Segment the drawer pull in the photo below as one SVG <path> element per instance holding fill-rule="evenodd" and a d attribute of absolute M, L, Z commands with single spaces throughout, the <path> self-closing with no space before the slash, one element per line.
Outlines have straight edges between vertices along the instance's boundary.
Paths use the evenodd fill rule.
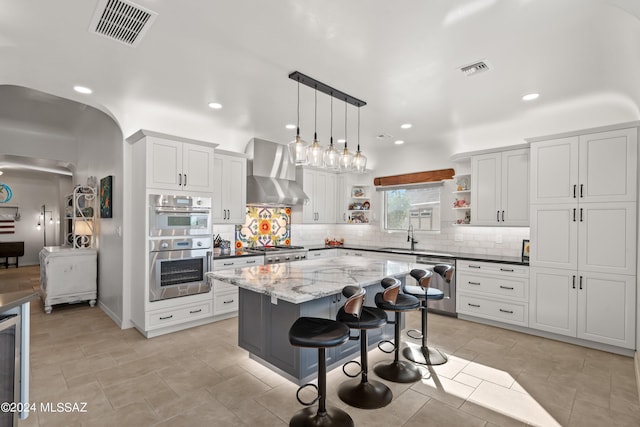
<path fill-rule="evenodd" d="M 227 304 L 235 302 L 234 301 L 234 299 L 231 300 L 223 301 L 223 304 Z"/>
<path fill-rule="evenodd" d="M 514 290 L 514 287 L 509 287 L 501 285 L 500 284 L 500 288 L 503 289 L 510 290 Z"/>
<path fill-rule="evenodd" d="M 499 309 L 499 311 L 505 313 L 512 314 L 515 313 L 511 310 L 509 310 Z"/>
<path fill-rule="evenodd" d="M 246 264 L 252 264 L 256 262 L 256 260 L 251 260 L 253 261 L 246 261 Z"/>
<path fill-rule="evenodd" d="M 514 269 L 510 269 L 500 268 L 501 271 L 506 272 L 514 272 Z"/>
<path fill-rule="evenodd" d="M 481 283 L 479 282 L 473 282 L 469 281 L 467 282 L 471 285 L 481 285 Z"/>
<path fill-rule="evenodd" d="M 364 255 L 360 253 L 356 253 L 353 255 L 358 256 L 362 256 Z"/>
<path fill-rule="evenodd" d="M 469 268 L 473 268 L 480 269 L 481 267 L 482 266 L 472 265 L 468 265 Z"/>
<path fill-rule="evenodd" d="M 190 311 L 190 314 L 194 314 L 197 313 L 202 312 L 202 309 L 197 309 L 199 310 L 194 310 Z"/>
<path fill-rule="evenodd" d="M 476 304 L 474 304 L 468 303 L 469 306 L 473 307 L 480 308 L 480 305 Z"/>
<path fill-rule="evenodd" d="M 228 263 L 223 263 L 224 266 L 228 266 L 233 265 L 235 264 L 232 262 Z"/>
<path fill-rule="evenodd" d="M 160 317 L 159 320 L 165 320 L 170 319 L 174 316 L 172 315 L 168 315 L 170 316 Z"/>

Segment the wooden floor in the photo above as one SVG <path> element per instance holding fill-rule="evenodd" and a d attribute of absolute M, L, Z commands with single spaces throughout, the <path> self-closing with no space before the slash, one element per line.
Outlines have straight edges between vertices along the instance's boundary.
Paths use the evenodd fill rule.
<path fill-rule="evenodd" d="M 286 426 L 291 416 L 301 408 L 295 397 L 297 386 L 248 358 L 247 353 L 236 345 L 237 321 L 233 319 L 147 340 L 134 329 L 121 330 L 97 307 L 91 308 L 86 304 L 54 306 L 51 315 L 44 314 L 41 301 L 32 302 L 31 403 L 87 403 L 86 412 L 47 412 L 38 407 L 20 426 Z M 346 379 L 340 368 L 328 373 L 328 400 L 330 405 L 341 407 L 351 415 L 357 426 L 402 426 L 406 427 L 443 426 L 640 426 L 640 414 L 633 362 L 630 358 L 456 319 L 429 314 L 429 343 L 450 354 L 449 363 L 425 370 L 423 380 L 413 384 L 395 384 L 384 381 L 393 391 L 394 399 L 387 408 L 375 410 L 361 410 L 344 405 L 336 395 L 337 386 Z M 18 269 L 0 270 L 0 286 L 38 286 L 38 267 L 22 267 Z M 370 366 L 390 357 L 376 349 L 369 352 Z M 408 327 L 419 327 L 420 319 L 416 312 L 407 317 Z"/>

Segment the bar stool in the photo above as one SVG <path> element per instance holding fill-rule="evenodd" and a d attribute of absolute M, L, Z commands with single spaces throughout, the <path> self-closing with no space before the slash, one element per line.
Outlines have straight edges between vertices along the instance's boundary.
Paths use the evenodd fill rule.
<path fill-rule="evenodd" d="M 349 380 L 342 383 L 339 388 L 338 395 L 342 401 L 352 406 L 363 409 L 375 409 L 384 407 L 392 401 L 392 392 L 386 385 L 378 381 L 368 379 L 368 361 L 367 330 L 383 327 L 387 322 L 386 312 L 376 307 L 363 307 L 366 292 L 363 288 L 354 286 L 346 286 L 343 290 L 343 295 L 348 298 L 343 307 L 338 311 L 336 319 L 352 329 L 360 330 L 361 362 L 353 361 L 348 362 L 343 365 L 343 371 L 348 377 L 355 378 L 360 374 L 361 380 Z M 350 364 L 356 364 L 362 367 L 356 375 L 347 373 L 345 367 Z M 350 337 L 350 339 L 358 339 L 358 337 Z"/>
<path fill-rule="evenodd" d="M 393 322 L 387 322 L 394 324 L 394 346 L 392 350 L 388 351 L 382 348 L 383 344 L 392 342 L 387 340 L 381 341 L 378 345 L 379 349 L 386 353 L 394 352 L 394 360 L 387 363 L 380 363 L 375 366 L 374 371 L 379 377 L 390 381 L 402 383 L 410 383 L 418 381 L 422 378 L 422 374 L 413 364 L 399 360 L 399 356 L 401 340 L 401 319 L 402 313 L 420 308 L 420 302 L 415 296 L 400 293 L 401 281 L 395 278 L 389 277 L 382 279 L 381 284 L 385 291 L 376 294 L 375 299 L 376 306 L 386 311 L 394 311 L 395 317 Z"/>
<path fill-rule="evenodd" d="M 440 300 L 444 298 L 444 292 L 438 289 L 429 286 L 431 279 L 434 274 L 431 270 L 415 269 L 410 272 L 410 275 L 418 281 L 419 286 L 404 285 L 403 291 L 407 294 L 412 295 L 421 301 L 421 308 L 422 331 L 412 330 L 407 333 L 412 338 L 422 340 L 421 347 L 417 348 L 413 347 L 407 347 L 402 351 L 405 358 L 419 364 L 430 365 L 441 365 L 448 361 L 447 356 L 438 350 L 427 346 L 427 304 L 428 300 Z M 413 332 L 420 332 L 420 336 L 414 336 L 410 334 Z"/>
<path fill-rule="evenodd" d="M 326 348 L 342 345 L 349 340 L 350 332 L 349 327 L 340 322 L 329 319 L 302 317 L 296 320 L 289 330 L 289 340 L 292 346 L 314 348 L 318 348 L 318 386 L 311 383 L 301 386 L 296 393 L 296 400 L 307 407 L 318 401 L 318 409 L 314 412 L 312 408 L 308 407 L 298 412 L 291 418 L 289 425 L 293 427 L 310 427 L 314 426 L 339 427 L 353 427 L 354 423 L 351 417 L 345 412 L 337 408 L 326 408 Z M 307 387 L 314 387 L 319 395 L 311 402 L 305 402 L 300 399 L 300 391 Z"/>

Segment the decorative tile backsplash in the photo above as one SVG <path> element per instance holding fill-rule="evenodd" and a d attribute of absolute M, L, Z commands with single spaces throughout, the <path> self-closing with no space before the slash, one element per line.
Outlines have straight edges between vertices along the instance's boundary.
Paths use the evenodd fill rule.
<path fill-rule="evenodd" d="M 245 224 L 236 226 L 235 241 L 236 252 L 240 251 L 244 248 L 258 246 L 291 245 L 291 208 L 287 207 L 266 207 L 248 206 L 247 211 Z"/>

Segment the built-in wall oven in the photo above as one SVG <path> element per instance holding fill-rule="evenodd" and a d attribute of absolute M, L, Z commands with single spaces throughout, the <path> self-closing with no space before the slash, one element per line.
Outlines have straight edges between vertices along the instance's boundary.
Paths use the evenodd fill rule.
<path fill-rule="evenodd" d="M 149 234 L 151 237 L 162 236 L 187 236 L 212 235 L 211 216 L 211 210 L 212 202 L 211 198 L 192 196 L 170 195 L 160 195 L 154 194 L 149 196 Z"/>
<path fill-rule="evenodd" d="M 424 264 L 432 268 L 439 264 L 452 266 L 454 269 L 449 280 L 447 280 L 438 274 L 434 274 L 430 282 L 430 286 L 442 290 L 444 294 L 444 299 L 440 300 L 429 300 L 428 305 L 429 311 L 431 311 L 452 316 L 457 316 L 456 305 L 456 273 L 455 271 L 456 263 L 455 259 L 443 256 L 431 255 L 419 255 L 416 259 L 416 263 Z M 407 276 L 407 280 L 414 280 L 411 276 Z"/>
<path fill-rule="evenodd" d="M 149 301 L 154 301 L 202 293 L 211 292 L 211 286 L 207 281 L 205 273 L 211 270 L 212 244 L 212 237 L 186 237 L 180 238 L 149 240 Z"/>

